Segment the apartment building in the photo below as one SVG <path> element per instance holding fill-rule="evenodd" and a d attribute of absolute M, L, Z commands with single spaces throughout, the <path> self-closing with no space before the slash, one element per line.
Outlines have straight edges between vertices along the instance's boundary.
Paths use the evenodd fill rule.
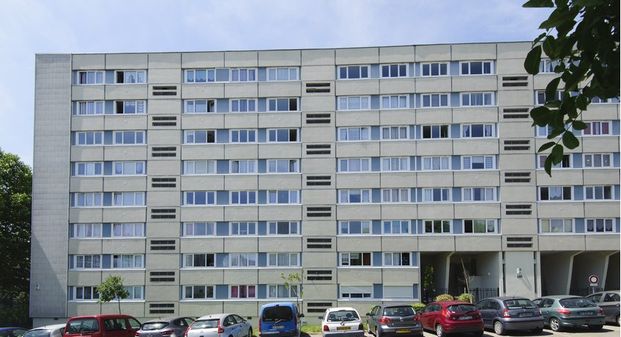
<path fill-rule="evenodd" d="M 539 76 L 527 75 L 522 64 L 531 43 L 525 42 L 326 49 L 112 54 L 44 54 L 36 56 L 35 131 L 32 237 L 31 312 L 35 326 L 73 315 L 116 311 L 115 304 L 98 304 L 96 286 L 109 275 L 121 275 L 131 297 L 122 301 L 123 311 L 140 318 L 177 314 L 196 316 L 225 310 L 255 317 L 262 302 L 302 299 L 303 312 L 314 317 L 331 305 L 355 306 L 363 312 L 379 301 L 421 301 L 438 292 L 463 293 L 466 281 L 478 298 L 497 294 L 528 296 L 587 291 L 589 275 L 597 275 L 599 288 L 619 289 L 620 199 L 619 102 L 598 100 L 582 115 L 589 128 L 578 133 L 582 145 L 568 153 L 551 178 L 541 169 L 545 156 L 535 152 L 547 139 L 548 129 L 532 127 L 528 110 L 544 101 L 544 90 L 554 65 L 544 59 Z M 281 275 L 301 274 L 302 284 L 287 288 Z"/>

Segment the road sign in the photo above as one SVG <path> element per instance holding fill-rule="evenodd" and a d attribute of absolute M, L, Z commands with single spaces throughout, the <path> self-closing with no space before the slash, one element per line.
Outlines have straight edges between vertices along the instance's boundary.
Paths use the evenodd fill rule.
<path fill-rule="evenodd" d="M 595 274 L 593 274 L 588 277 L 588 281 L 591 287 L 594 287 L 599 286 L 599 276 Z"/>

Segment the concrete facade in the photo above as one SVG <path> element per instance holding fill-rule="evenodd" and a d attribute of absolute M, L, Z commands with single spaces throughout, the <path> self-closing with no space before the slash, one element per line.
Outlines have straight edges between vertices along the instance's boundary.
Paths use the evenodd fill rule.
<path fill-rule="evenodd" d="M 123 301 L 123 311 L 139 318 L 178 314 L 198 316 L 212 312 L 231 311 L 254 317 L 263 302 L 296 298 L 284 285 L 280 274 L 298 273 L 303 277 L 303 312 L 314 315 L 333 305 L 355 306 L 363 312 L 379 301 L 423 301 L 430 291 L 422 286 L 426 267 L 434 268 L 434 289 L 458 294 L 464 291 L 464 268 L 480 297 L 491 294 L 528 296 L 585 290 L 587 275 L 599 274 L 602 286 L 619 288 L 619 163 L 619 100 L 591 105 L 582 118 L 591 125 L 577 149 L 569 151 L 565 167 L 555 169 L 550 179 L 541 168 L 537 148 L 547 140 L 545 130 L 533 129 L 528 113 L 553 75 L 527 75 L 522 67 L 530 42 L 331 49 L 117 54 L 38 55 L 36 61 L 35 135 L 31 312 L 36 324 L 80 314 L 114 311 L 112 304 L 97 304 L 95 287 L 109 275 L 121 275 L 133 298 Z"/>

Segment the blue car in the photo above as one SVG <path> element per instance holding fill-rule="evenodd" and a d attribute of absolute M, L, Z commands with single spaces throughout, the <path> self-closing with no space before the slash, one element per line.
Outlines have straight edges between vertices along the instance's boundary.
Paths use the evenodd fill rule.
<path fill-rule="evenodd" d="M 0 330 L 0 337 L 19 337 L 23 336 L 28 329 L 23 328 L 19 327 L 1 327 Z"/>
<path fill-rule="evenodd" d="M 300 313 L 296 304 L 291 302 L 280 302 L 276 303 L 269 303 L 261 306 L 259 314 L 259 337 L 300 337 L 301 329 L 300 319 L 304 315 Z"/>

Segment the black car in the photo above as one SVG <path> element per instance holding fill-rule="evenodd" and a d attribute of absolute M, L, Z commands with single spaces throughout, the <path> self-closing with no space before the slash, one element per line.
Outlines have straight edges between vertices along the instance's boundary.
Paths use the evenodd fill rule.
<path fill-rule="evenodd" d="M 367 320 L 367 333 L 375 335 L 375 337 L 385 337 L 389 335 L 394 335 L 423 336 L 422 326 L 418 319 L 415 311 L 411 305 L 407 304 L 381 304 L 373 307 L 371 311 L 366 314 Z"/>
<path fill-rule="evenodd" d="M 476 305 L 479 310 L 483 320 L 485 328 L 492 329 L 496 334 L 501 335 L 510 330 L 532 331 L 538 333 L 542 331 L 544 326 L 544 321 L 540 310 L 533 302 L 528 299 L 519 297 L 496 297 L 489 298 L 479 301 Z"/>

